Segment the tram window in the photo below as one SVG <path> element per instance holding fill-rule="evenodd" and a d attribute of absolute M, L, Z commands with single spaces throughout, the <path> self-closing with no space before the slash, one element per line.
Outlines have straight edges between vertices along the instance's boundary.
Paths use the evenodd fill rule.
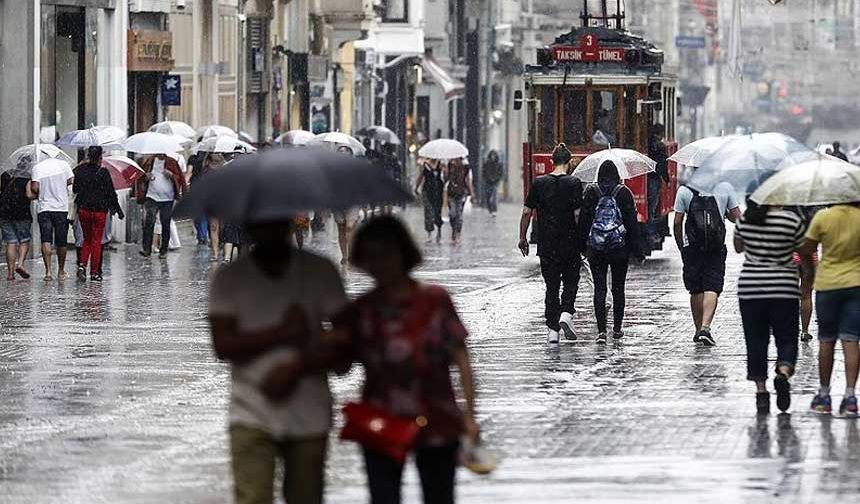
<path fill-rule="evenodd" d="M 638 116 L 636 112 L 637 92 L 637 88 L 633 86 L 627 86 L 625 89 L 625 97 L 624 101 L 625 111 L 625 128 L 624 143 L 623 147 L 632 149 L 636 149 L 636 132 Z"/>
<path fill-rule="evenodd" d="M 563 96 L 563 110 L 562 114 L 563 120 L 563 138 L 565 143 L 570 146 L 582 146 L 587 144 L 586 122 L 587 106 L 586 100 L 587 95 L 585 90 L 565 90 Z"/>
<path fill-rule="evenodd" d="M 616 93 L 611 91 L 592 91 L 592 130 L 596 136 L 598 130 L 602 132 L 611 145 L 616 145 L 618 137 L 616 111 L 617 113 Z"/>
<path fill-rule="evenodd" d="M 556 90 L 552 87 L 544 87 L 539 94 L 541 98 L 541 111 L 538 118 L 539 128 L 537 142 L 540 149 L 545 151 L 553 149 L 556 145 L 555 138 L 556 102 Z"/>

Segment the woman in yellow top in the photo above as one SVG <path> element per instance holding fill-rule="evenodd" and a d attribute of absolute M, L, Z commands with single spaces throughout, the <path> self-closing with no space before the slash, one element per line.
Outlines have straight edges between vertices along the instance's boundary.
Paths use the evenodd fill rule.
<path fill-rule="evenodd" d="M 813 268 L 813 255 L 820 243 L 823 248 L 821 260 L 816 269 L 814 288 L 816 292 L 816 310 L 818 317 L 820 350 L 819 355 L 820 390 L 812 401 L 811 408 L 814 412 L 825 414 L 831 413 L 830 382 L 833 365 L 836 340 L 841 340 L 845 359 L 846 381 L 846 393 L 839 409 L 840 415 L 857 416 L 858 410 L 855 388 L 860 367 L 860 351 L 857 344 L 860 339 L 860 203 L 837 205 L 817 213 L 807 231 L 805 243 L 799 252 L 806 268 Z M 806 291 L 812 286 L 805 286 Z"/>

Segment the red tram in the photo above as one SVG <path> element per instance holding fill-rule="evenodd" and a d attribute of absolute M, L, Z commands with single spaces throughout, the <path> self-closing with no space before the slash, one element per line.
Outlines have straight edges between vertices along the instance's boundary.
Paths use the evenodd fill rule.
<path fill-rule="evenodd" d="M 624 13 L 608 16 L 582 15 L 582 26 L 558 37 L 552 45 L 538 49 L 537 64 L 527 66 L 524 72 L 524 91 L 515 91 L 515 110 L 526 104 L 528 136 L 523 146 L 523 176 L 526 193 L 533 178 L 552 171 L 551 152 L 559 142 L 564 142 L 574 154 L 573 165 L 590 154 L 608 146 L 633 149 L 649 156 L 649 142 L 656 129 L 662 128 L 663 142 L 659 146 L 668 156 L 676 151 L 675 125 L 678 108 L 676 93 L 677 77 L 663 73 L 663 53 L 650 42 L 623 29 Z M 661 180 L 658 211 L 655 216 L 663 223 L 651 223 L 663 230 L 656 236 L 651 234 L 651 249 L 659 249 L 668 233 L 668 214 L 672 211 L 677 185 L 677 167 L 670 161 L 667 166 L 668 182 Z M 625 181 L 635 195 L 640 224 L 649 225 L 647 175 Z"/>

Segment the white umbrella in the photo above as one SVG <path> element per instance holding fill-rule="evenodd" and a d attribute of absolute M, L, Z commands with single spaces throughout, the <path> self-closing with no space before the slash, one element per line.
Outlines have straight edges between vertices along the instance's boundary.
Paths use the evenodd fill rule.
<path fill-rule="evenodd" d="M 291 130 L 279 136 L 274 141 L 283 145 L 294 145 L 292 146 L 306 145 L 317 137 L 312 132 L 303 130 Z"/>
<path fill-rule="evenodd" d="M 229 127 L 218 125 L 210 125 L 197 129 L 197 137 L 203 140 L 210 138 L 224 136 L 229 136 L 233 138 L 238 138 L 238 133 Z"/>
<path fill-rule="evenodd" d="M 436 139 L 425 144 L 418 152 L 418 156 L 433 159 L 438 159 L 442 160 L 463 158 L 467 157 L 469 153 L 468 148 L 458 141 L 449 139 Z"/>
<path fill-rule="evenodd" d="M 729 135 L 731 136 L 708 137 L 697 140 L 686 145 L 673 154 L 668 159 L 675 162 L 680 165 L 693 166 L 700 166 L 701 162 L 717 149 L 732 139 L 737 135 Z"/>
<path fill-rule="evenodd" d="M 164 121 L 155 124 L 148 130 L 151 132 L 160 133 L 170 135 L 177 135 L 192 140 L 196 138 L 197 134 L 195 130 L 191 126 L 184 122 L 180 121 Z"/>
<path fill-rule="evenodd" d="M 199 152 L 226 153 L 244 152 L 245 153 L 254 152 L 257 150 L 253 146 L 243 141 L 233 137 L 225 136 L 207 138 L 197 145 L 196 150 Z"/>
<path fill-rule="evenodd" d="M 29 178 L 32 172 L 33 165 L 42 160 L 53 158 L 64 160 L 71 165 L 75 161 L 59 148 L 51 144 L 39 144 L 37 153 L 35 144 L 32 144 L 20 147 L 13 152 L 0 168 L 0 173 L 7 172 L 13 177 L 24 177 Z"/>
<path fill-rule="evenodd" d="M 65 147 L 82 148 L 87 148 L 93 146 L 101 146 L 107 148 L 121 148 L 122 141 L 128 136 L 124 130 L 114 126 L 95 126 L 88 129 L 78 130 L 67 133 L 54 143 L 57 145 Z"/>
<path fill-rule="evenodd" d="M 51 158 L 42 161 L 34 165 L 32 173 L 33 180 L 40 180 L 66 173 L 71 170 L 71 164 L 61 159 Z"/>
<path fill-rule="evenodd" d="M 239 139 L 249 144 L 253 144 L 254 140 L 249 133 L 243 131 L 239 131 L 237 134 Z"/>
<path fill-rule="evenodd" d="M 184 150 L 184 145 L 189 139 L 175 135 L 168 135 L 160 133 L 148 132 L 136 134 L 128 138 L 124 143 L 125 150 L 138 154 L 168 154 L 178 152 Z"/>
<path fill-rule="evenodd" d="M 590 155 L 581 161 L 573 172 L 574 176 L 585 182 L 596 182 L 600 165 L 605 161 L 612 161 L 617 168 L 619 176 L 624 180 L 634 178 L 656 170 L 656 162 L 645 155 L 634 150 L 613 148 L 599 151 Z"/>
<path fill-rule="evenodd" d="M 336 147 L 345 146 L 352 148 L 353 155 L 358 156 L 364 155 L 366 150 L 360 141 L 351 136 L 341 132 L 329 132 L 317 135 L 316 138 L 308 142 L 308 145 L 328 145 Z"/>
<path fill-rule="evenodd" d="M 860 167 L 851 164 L 827 155 L 819 155 L 817 159 L 792 166 L 779 171 L 763 182 L 749 198 L 758 204 L 780 206 L 818 206 L 860 202 Z"/>

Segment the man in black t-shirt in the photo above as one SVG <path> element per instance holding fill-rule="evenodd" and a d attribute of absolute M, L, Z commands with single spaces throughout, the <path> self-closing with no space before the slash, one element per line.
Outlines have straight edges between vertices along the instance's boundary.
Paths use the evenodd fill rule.
<path fill-rule="evenodd" d="M 554 344 L 559 342 L 559 332 L 563 331 L 566 339 L 576 340 L 572 317 L 580 277 L 581 257 L 581 247 L 577 234 L 577 216 L 582 203 L 583 190 L 581 182 L 567 173 L 568 164 L 572 156 L 564 144 L 560 144 L 553 152 L 554 171 L 533 181 L 525 202 L 520 224 L 519 237 L 519 248 L 525 257 L 529 252 L 529 245 L 526 236 L 530 222 L 537 216 L 535 236 L 542 274 L 546 284 L 545 315 L 548 328 L 548 342 Z M 559 293 L 563 283 L 560 299 Z"/>

